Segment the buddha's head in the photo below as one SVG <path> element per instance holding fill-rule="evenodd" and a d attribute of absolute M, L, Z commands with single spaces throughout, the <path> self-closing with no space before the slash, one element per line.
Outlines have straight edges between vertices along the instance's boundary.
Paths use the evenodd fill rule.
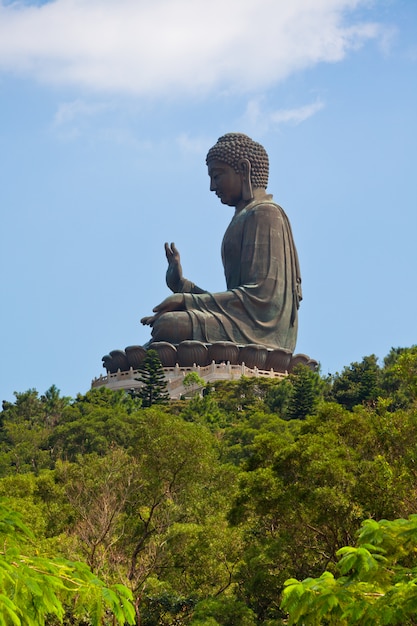
<path fill-rule="evenodd" d="M 206 158 L 206 162 L 208 166 L 214 161 L 219 161 L 225 163 L 234 169 L 237 174 L 242 174 L 242 165 L 249 163 L 249 175 L 252 188 L 262 188 L 266 189 L 268 183 L 269 169 L 269 160 L 266 152 L 262 145 L 254 141 L 246 135 L 241 133 L 228 133 L 219 138 L 215 145 L 209 151 Z"/>

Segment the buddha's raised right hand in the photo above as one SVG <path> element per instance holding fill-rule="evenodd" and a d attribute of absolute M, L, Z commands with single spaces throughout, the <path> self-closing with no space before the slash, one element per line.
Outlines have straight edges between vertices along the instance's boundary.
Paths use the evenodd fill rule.
<path fill-rule="evenodd" d="M 175 293 L 181 292 L 184 280 L 179 252 L 174 243 L 172 241 L 171 245 L 165 242 L 165 251 L 168 264 L 168 268 L 166 274 L 166 282 L 168 287 Z"/>

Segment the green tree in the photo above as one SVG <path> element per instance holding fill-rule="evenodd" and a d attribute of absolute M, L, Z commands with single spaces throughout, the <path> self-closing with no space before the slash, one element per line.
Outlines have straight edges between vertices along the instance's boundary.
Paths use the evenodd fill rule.
<path fill-rule="evenodd" d="M 67 542 L 64 535 L 73 518 L 73 511 L 67 500 L 63 487 L 56 482 L 55 472 L 51 470 L 44 470 L 37 474 L 32 473 L 16 474 L 11 474 L 0 479 L 0 498 L 7 496 L 8 502 L 14 511 L 18 513 L 31 532 L 37 536 L 39 545 L 54 553 L 58 552 L 63 555 L 64 546 Z M 56 544 L 61 543 L 62 551 Z"/>
<path fill-rule="evenodd" d="M 143 416 L 132 444 L 131 454 L 138 464 L 138 472 L 142 485 L 135 497 L 130 499 L 126 511 L 126 526 L 125 553 L 130 555 L 129 578 L 138 589 L 151 574 L 164 571 L 166 576 L 173 571 L 177 585 L 179 576 L 175 566 L 171 569 L 176 558 L 169 547 L 178 545 L 172 533 L 176 524 L 196 524 L 206 517 L 210 502 L 218 497 L 216 493 L 220 486 L 215 477 L 218 472 L 216 442 L 207 429 L 200 425 L 186 422 L 179 417 L 170 415 L 159 407 L 152 407 L 143 411 Z M 179 544 L 179 555 L 183 554 L 184 546 Z"/>
<path fill-rule="evenodd" d="M 64 559 L 41 554 L 34 554 L 36 539 L 22 522 L 17 514 L 7 506 L 7 502 L 3 500 L 0 505 L 0 622 L 5 625 L 13 624 L 17 626 L 41 626 L 46 623 L 47 618 L 53 616 L 62 621 L 68 608 L 74 618 L 87 618 L 93 626 L 100 626 L 104 623 L 135 624 L 135 612 L 130 591 L 122 585 L 107 586 L 90 571 L 88 567 L 81 562 L 72 562 Z"/>
<path fill-rule="evenodd" d="M 62 397 L 60 394 L 60 390 L 53 384 L 41 397 L 41 401 L 43 405 L 43 409 L 45 413 L 45 422 L 54 427 L 60 420 L 64 410 L 71 402 L 71 397 Z"/>
<path fill-rule="evenodd" d="M 232 597 L 217 597 L 202 601 L 197 605 L 194 612 L 190 623 L 194 626 L 237 626 L 254 626 L 257 624 L 256 617 L 253 611 L 242 601 Z"/>
<path fill-rule="evenodd" d="M 356 547 L 346 546 L 338 551 L 337 577 L 330 571 L 326 571 L 318 578 L 307 578 L 301 582 L 295 579 L 288 579 L 283 593 L 281 606 L 289 615 L 288 624 L 314 625 L 323 623 L 340 626 L 348 626 L 355 624 L 362 626 L 371 626 L 375 624 L 398 625 L 404 626 L 416 624 L 417 598 L 415 554 L 417 550 L 417 515 L 412 515 L 407 519 L 397 519 L 393 521 L 382 520 L 378 522 L 371 519 L 364 521 L 360 530 Z"/>
<path fill-rule="evenodd" d="M 191 389 L 195 387 L 198 392 L 206 387 L 206 381 L 197 374 L 199 373 L 192 371 L 194 372 L 189 372 L 184 376 L 183 385 L 187 388 Z"/>
<path fill-rule="evenodd" d="M 382 378 L 381 385 L 383 398 L 388 401 L 387 406 L 392 410 L 409 407 L 413 405 L 417 399 L 417 345 L 410 348 L 393 348 L 384 360 L 384 366 L 382 370 Z"/>
<path fill-rule="evenodd" d="M 72 532 L 76 535 L 82 556 L 94 573 L 110 573 L 121 559 L 120 545 L 125 539 L 125 522 L 124 515 L 127 503 L 132 499 L 137 499 L 143 484 L 141 480 L 138 461 L 124 450 L 114 447 L 104 457 L 95 454 L 78 456 L 76 463 L 58 462 L 56 470 L 57 482 L 64 486 L 65 495 L 73 510 Z"/>
<path fill-rule="evenodd" d="M 62 459 L 73 461 L 81 454 L 94 454 L 105 455 L 114 446 L 129 448 L 131 442 L 135 436 L 140 418 L 140 408 L 137 401 L 133 400 L 125 391 L 114 391 L 104 387 L 91 390 L 83 396 L 79 395 L 71 406 L 67 407 L 61 417 L 60 422 L 51 432 L 48 440 L 48 444 L 53 460 Z"/>
<path fill-rule="evenodd" d="M 336 374 L 333 379 L 333 383 L 330 393 L 330 398 L 334 400 L 349 410 L 352 410 L 354 406 L 365 403 L 370 404 L 375 403 L 380 393 L 380 386 L 381 374 L 380 369 L 377 363 L 377 358 L 374 354 L 363 358 L 361 362 L 354 362 L 349 366 L 344 368 L 341 374 Z"/>
<path fill-rule="evenodd" d="M 66 399 L 59 399 L 59 392 L 55 387 L 51 387 L 40 399 L 37 391 L 32 389 L 22 393 L 15 393 L 16 403 L 4 402 L 0 420 L 1 425 L 0 434 L 0 471 L 2 475 L 12 472 L 22 473 L 27 472 L 39 472 L 41 469 L 51 467 L 51 456 L 48 447 L 48 438 L 61 410 L 67 403 Z M 53 410 L 55 416 L 51 419 Z"/>
<path fill-rule="evenodd" d="M 213 393 L 213 388 L 209 386 L 205 386 L 203 396 L 198 393 L 186 401 L 181 401 L 179 413 L 182 418 L 187 421 L 197 422 L 208 426 L 211 430 L 216 432 L 227 425 L 229 418 L 225 412 L 219 408 L 215 393 Z"/>
<path fill-rule="evenodd" d="M 243 418 L 245 414 L 251 411 L 261 411 L 266 408 L 265 401 L 269 388 L 276 381 L 261 377 L 249 377 L 241 376 L 239 380 L 234 381 L 217 381 L 215 384 L 216 399 L 220 408 L 228 413 L 234 422 Z"/>
<path fill-rule="evenodd" d="M 158 353 L 154 350 L 148 350 L 146 355 L 139 369 L 140 374 L 138 380 L 143 384 L 138 393 L 144 407 L 149 407 L 155 404 L 166 404 L 169 400 L 169 395 L 167 389 L 167 384 L 161 362 Z"/>
<path fill-rule="evenodd" d="M 361 520 L 367 517 L 390 518 L 407 516 L 417 508 L 415 459 L 417 434 L 417 416 L 414 410 L 391 413 L 378 407 L 357 406 L 352 412 L 336 404 L 322 402 L 315 414 L 302 421 L 295 420 L 286 423 L 297 427 L 292 431 L 293 441 L 259 434 L 244 450 L 252 450 L 240 472 L 238 492 L 229 514 L 230 523 L 241 526 L 246 543 L 237 575 L 240 581 L 240 589 L 260 621 L 279 617 L 277 599 L 285 579 L 291 577 L 318 576 L 327 567 L 331 571 L 336 566 L 338 549 L 353 541 Z"/>
<path fill-rule="evenodd" d="M 218 444 L 208 429 L 201 424 L 190 423 L 160 407 L 153 407 L 126 414 L 118 408 L 113 423 L 123 429 L 123 418 L 129 435 L 125 450 L 113 445 L 103 453 L 78 455 L 72 462 L 58 462 L 55 471 L 57 482 L 64 490 L 73 512 L 68 531 L 74 539 L 75 549 L 96 571 L 110 580 L 121 579 L 134 590 L 136 597 L 140 597 L 139 611 L 145 615 L 150 597 L 156 612 L 155 598 L 173 596 L 188 598 L 193 594 L 204 595 L 228 588 L 234 564 L 240 557 L 239 530 L 228 532 L 225 516 L 228 502 L 235 488 L 235 472 L 233 468 L 222 468 L 217 461 Z M 107 409 L 92 406 L 88 418 Z M 84 417 L 72 423 L 73 430 L 78 425 L 86 426 Z M 111 412 L 106 422 L 109 432 L 113 432 Z M 89 423 L 92 431 L 99 425 L 101 431 L 102 425 L 93 421 Z"/>
<path fill-rule="evenodd" d="M 268 408 L 271 412 L 278 413 L 283 418 L 287 415 L 290 399 L 292 394 L 293 386 L 289 377 L 286 377 L 270 387 L 266 395 L 265 401 Z"/>
<path fill-rule="evenodd" d="M 305 419 L 306 416 L 314 413 L 319 402 L 323 397 L 323 392 L 324 384 L 318 372 L 313 371 L 305 365 L 300 364 L 295 368 L 294 372 L 290 374 L 289 379 L 292 386 L 292 390 L 290 394 L 287 411 L 283 416 L 292 419 Z"/>
<path fill-rule="evenodd" d="M 254 411 L 243 417 L 238 423 L 227 424 L 222 433 L 222 458 L 246 470 L 252 470 L 264 464 L 273 463 L 278 451 L 286 448 L 293 440 L 293 434 L 296 430 L 298 423 L 294 421 L 290 422 L 281 419 L 278 415 L 259 411 Z"/>

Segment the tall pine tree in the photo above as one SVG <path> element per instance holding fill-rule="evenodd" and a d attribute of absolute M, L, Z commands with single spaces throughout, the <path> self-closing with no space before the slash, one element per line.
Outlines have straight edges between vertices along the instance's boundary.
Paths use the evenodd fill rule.
<path fill-rule="evenodd" d="M 158 354 L 155 350 L 149 349 L 139 369 L 140 374 L 138 379 L 143 385 L 137 394 L 141 398 L 143 407 L 149 407 L 155 404 L 166 404 L 169 400 L 169 395 L 167 389 L 167 384 L 161 362 Z"/>
<path fill-rule="evenodd" d="M 309 415 L 314 414 L 317 405 L 319 401 L 323 396 L 323 382 L 318 372 L 312 371 L 307 366 L 300 364 L 295 369 L 293 373 L 289 376 L 292 386 L 287 413 L 288 419 L 304 419 Z"/>

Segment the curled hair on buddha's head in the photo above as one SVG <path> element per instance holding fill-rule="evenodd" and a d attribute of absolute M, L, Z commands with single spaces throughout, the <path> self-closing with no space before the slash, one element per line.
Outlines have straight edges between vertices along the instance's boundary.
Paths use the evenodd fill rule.
<path fill-rule="evenodd" d="M 243 159 L 247 159 L 251 165 L 251 183 L 254 188 L 260 187 L 267 188 L 269 173 L 269 160 L 266 151 L 261 144 L 254 141 L 246 135 L 241 133 L 228 133 L 219 138 L 217 142 L 209 151 L 206 158 L 207 166 L 211 160 L 218 160 L 230 165 L 238 174 L 240 171 L 239 162 Z"/>

